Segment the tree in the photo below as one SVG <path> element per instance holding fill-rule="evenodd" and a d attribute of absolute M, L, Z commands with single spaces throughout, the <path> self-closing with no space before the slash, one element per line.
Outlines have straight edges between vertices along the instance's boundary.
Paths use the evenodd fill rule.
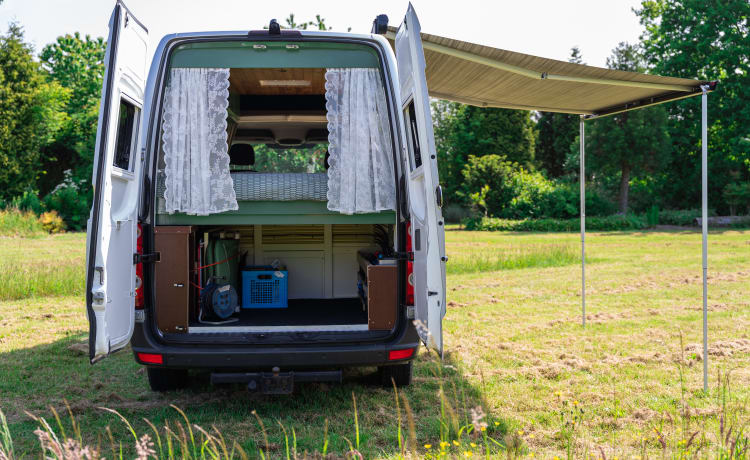
<path fill-rule="evenodd" d="M 41 149 L 53 140 L 55 134 L 66 120 L 66 114 L 61 110 L 69 96 L 68 91 L 55 82 L 48 81 L 38 62 L 34 60 L 32 47 L 23 41 L 23 31 L 17 24 L 11 23 L 6 35 L 0 36 L 0 199 L 8 199 L 21 194 L 24 190 L 34 187 L 40 171 Z"/>
<path fill-rule="evenodd" d="M 60 36 L 54 43 L 46 45 L 40 54 L 42 66 L 56 82 L 70 91 L 71 96 L 65 108 L 68 118 L 56 136 L 54 142 L 45 149 L 44 169 L 48 172 L 40 181 L 40 190 L 44 193 L 63 181 L 63 171 L 71 169 L 76 180 L 85 179 L 88 184 L 93 162 L 99 105 L 103 79 L 106 44 L 102 38 L 93 39 L 87 35 L 83 38 L 77 33 Z"/>
<path fill-rule="evenodd" d="M 587 161 L 592 171 L 609 176 L 619 173 L 619 183 L 617 187 L 618 205 L 620 213 L 627 213 L 628 209 L 630 182 L 637 175 L 643 175 L 663 169 L 669 161 L 671 149 L 669 134 L 667 130 L 667 112 L 662 105 L 619 114 L 587 122 L 586 143 Z M 607 59 L 607 65 L 610 69 L 644 72 L 644 67 L 637 47 L 626 43 L 620 43 L 613 51 L 613 55 Z"/>
<path fill-rule="evenodd" d="M 645 56 L 654 73 L 686 78 L 719 79 L 718 89 L 709 96 L 708 128 L 709 142 L 709 197 L 718 197 L 729 183 L 750 181 L 750 138 L 748 128 L 750 123 L 750 37 L 748 22 L 750 15 L 750 3 L 746 0 L 725 0 L 718 2 L 707 2 L 699 0 L 643 0 L 640 10 L 636 11 L 645 30 L 641 38 Z M 697 97 L 666 105 L 669 115 L 669 132 L 673 141 L 674 151 L 673 159 L 669 166 L 670 173 L 664 182 L 664 196 L 673 207 L 696 207 L 700 198 L 701 149 L 700 145 L 701 107 Z M 712 204 L 722 212 L 728 211 L 728 206 L 711 198 Z"/>
<path fill-rule="evenodd" d="M 447 202 L 455 202 L 461 199 L 459 193 L 462 189 L 463 178 L 462 171 L 470 156 L 498 155 L 509 161 L 527 168 L 533 167 L 534 158 L 535 136 L 534 123 L 528 111 L 493 108 L 484 108 L 443 101 L 435 101 L 432 106 L 439 166 Z"/>
<path fill-rule="evenodd" d="M 538 138 L 536 143 L 535 156 L 538 167 L 546 171 L 548 176 L 554 178 L 563 176 L 565 172 L 564 164 L 571 145 L 575 140 L 579 130 L 579 119 L 577 115 L 548 112 L 541 112 L 537 121 Z M 569 62 L 579 64 L 583 64 L 582 56 L 578 47 L 572 47 Z"/>

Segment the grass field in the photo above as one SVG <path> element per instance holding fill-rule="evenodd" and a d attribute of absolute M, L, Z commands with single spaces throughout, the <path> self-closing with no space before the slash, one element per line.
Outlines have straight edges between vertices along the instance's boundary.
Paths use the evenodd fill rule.
<path fill-rule="evenodd" d="M 422 349 L 417 360 L 414 385 L 402 392 L 400 404 L 404 438 L 413 425 L 418 453 L 436 457 L 442 432 L 450 455 L 465 456 L 482 451 L 482 441 L 452 430 L 448 439 L 441 421 L 441 401 L 449 400 L 461 426 L 471 423 L 470 409 L 482 406 L 491 437 L 519 445 L 522 455 L 535 458 L 603 456 L 607 458 L 662 457 L 662 441 L 670 453 L 699 448 L 703 454 L 715 452 L 729 425 L 737 432 L 750 416 L 745 404 L 750 392 L 750 231 L 712 232 L 709 259 L 710 392 L 702 392 L 700 235 L 689 231 L 589 234 L 588 307 L 587 328 L 580 327 L 580 272 L 577 234 L 519 234 L 452 231 L 447 232 L 449 263 L 447 315 L 444 322 L 446 350 L 444 365 Z M 170 404 L 183 408 L 190 421 L 207 429 L 215 425 L 227 440 L 235 440 L 253 457 L 264 446 L 262 431 L 252 411 L 256 410 L 268 434 L 268 457 L 285 457 L 284 429 L 294 430 L 298 452 L 321 452 L 327 426 L 328 452 L 344 453 L 356 439 L 352 394 L 356 397 L 361 452 L 367 457 L 395 457 L 399 455 L 398 415 L 393 392 L 373 385 L 373 369 L 349 370 L 344 385 L 300 384 L 294 396 L 268 397 L 249 394 L 240 386 L 211 387 L 203 374 L 186 390 L 164 394 L 149 392 L 144 372 L 125 351 L 92 367 L 74 345 L 85 340 L 87 327 L 82 298 L 85 235 L 68 234 L 32 239 L 0 238 L 0 404 L 7 416 L 17 455 L 39 456 L 34 422 L 24 411 L 50 418 L 49 405 L 60 411 L 67 400 L 81 428 L 85 442 L 108 450 L 106 427 L 129 449 L 133 441 L 122 421 L 97 407 L 118 409 L 141 434 L 150 431 L 144 417 L 159 426 L 182 419 Z M 717 390 L 717 372 L 730 372 L 730 392 Z M 413 421 L 404 410 L 407 401 Z M 719 435 L 721 417 L 725 430 Z"/>

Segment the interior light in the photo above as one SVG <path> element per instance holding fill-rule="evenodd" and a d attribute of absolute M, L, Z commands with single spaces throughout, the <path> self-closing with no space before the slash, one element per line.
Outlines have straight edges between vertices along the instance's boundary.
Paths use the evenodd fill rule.
<path fill-rule="evenodd" d="M 278 87 L 282 86 L 297 87 L 304 87 L 311 86 L 311 81 L 305 80 L 260 80 L 260 86 L 271 86 Z"/>

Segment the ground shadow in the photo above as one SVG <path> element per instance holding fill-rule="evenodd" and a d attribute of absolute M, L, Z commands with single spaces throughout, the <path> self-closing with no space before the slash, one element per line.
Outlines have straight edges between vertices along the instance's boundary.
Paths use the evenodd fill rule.
<path fill-rule="evenodd" d="M 265 428 L 270 450 L 281 455 L 285 445 L 284 428 L 290 443 L 293 429 L 298 451 L 320 452 L 325 438 L 329 441 L 328 452 L 346 452 L 349 442 L 355 443 L 354 402 L 356 398 L 361 451 L 368 457 L 394 455 L 399 449 L 398 419 L 402 420 L 402 440 L 407 443 L 410 425 L 420 445 L 427 442 L 438 444 L 442 426 L 471 423 L 470 409 L 480 406 L 488 410 L 480 388 L 466 379 L 460 365 L 449 352 L 443 361 L 422 349 L 415 363 L 413 384 L 401 390 L 397 411 L 394 389 L 381 387 L 374 368 L 346 369 L 343 384 L 301 384 L 296 386 L 294 395 L 285 396 L 265 396 L 247 392 L 244 385 L 210 386 L 208 373 L 191 373 L 190 383 L 185 389 L 161 394 L 150 391 L 144 369 L 135 363 L 129 349 L 116 354 L 91 367 L 86 355 L 75 347 L 86 338 L 81 333 L 53 342 L 0 354 L 0 407 L 8 416 L 11 431 L 19 454 L 38 455 L 38 442 L 33 432 L 37 425 L 24 411 L 53 420 L 50 406 L 64 413 L 68 404 L 83 433 L 84 440 L 92 445 L 109 446 L 106 428 L 129 450 L 131 437 L 124 424 L 115 416 L 99 409 L 105 407 L 118 410 L 131 422 L 139 434 L 150 432 L 144 418 L 158 426 L 173 425 L 182 418 L 170 404 L 183 409 L 191 422 L 208 430 L 215 426 L 228 440 L 236 441 L 248 452 L 256 453 L 266 444 L 256 413 Z M 486 419 L 499 437 L 505 428 L 504 422 L 496 426 L 489 415 Z M 63 416 L 63 426 L 70 430 L 72 424 Z M 446 397 L 441 399 L 441 387 Z"/>

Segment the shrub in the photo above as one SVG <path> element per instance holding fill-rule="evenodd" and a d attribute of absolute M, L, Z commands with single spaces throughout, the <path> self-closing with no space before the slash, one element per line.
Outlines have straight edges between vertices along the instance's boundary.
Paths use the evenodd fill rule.
<path fill-rule="evenodd" d="M 451 223 L 458 223 L 464 220 L 464 219 L 472 217 L 472 211 L 466 207 L 456 204 L 451 204 L 446 206 L 443 210 L 443 216 L 446 222 Z"/>
<path fill-rule="evenodd" d="M 37 192 L 31 189 L 27 189 L 23 194 L 12 199 L 10 206 L 21 211 L 28 211 L 32 212 L 38 216 L 44 212 L 44 206 L 40 200 Z"/>
<path fill-rule="evenodd" d="M 0 212 L 0 236 L 9 236 L 28 237 L 37 236 L 43 234 L 44 230 L 41 223 L 35 214 L 29 211 L 22 211 L 10 207 Z"/>
<path fill-rule="evenodd" d="M 513 220 L 496 218 L 473 218 L 464 221 L 465 229 L 470 230 L 503 231 L 561 232 L 575 232 L 580 231 L 580 219 L 554 219 L 550 218 Z M 586 219 L 586 229 L 593 231 L 618 231 L 646 229 L 648 225 L 644 217 L 633 215 L 615 215 L 604 217 L 592 217 Z"/>
<path fill-rule="evenodd" d="M 45 231 L 49 233 L 61 233 L 65 231 L 66 227 L 65 223 L 55 210 L 51 210 L 43 213 L 39 218 L 41 224 Z"/>
<path fill-rule="evenodd" d="M 568 183 L 560 181 L 551 181 L 538 172 L 527 171 L 518 165 L 507 161 L 503 157 L 496 155 L 487 155 L 480 157 L 472 156 L 464 168 L 465 187 L 464 196 L 469 197 L 476 207 L 494 217 L 515 219 L 532 218 L 571 218 L 579 215 L 580 193 L 578 184 Z M 615 206 L 596 191 L 589 189 L 586 193 L 586 208 L 588 216 L 606 216 L 616 212 Z M 490 187 L 484 194 L 484 187 Z"/>
<path fill-rule="evenodd" d="M 84 181 L 74 181 L 71 170 L 64 171 L 64 180 L 53 189 L 44 199 L 44 203 L 49 210 L 56 211 L 64 221 L 67 227 L 73 230 L 81 230 L 85 228 L 90 207 L 88 195 L 84 186 Z"/>
<path fill-rule="evenodd" d="M 659 223 L 663 225 L 688 226 L 696 226 L 696 218 L 702 217 L 702 211 L 699 209 L 692 209 L 690 210 L 663 210 L 659 212 L 658 219 Z M 714 210 L 709 210 L 709 215 L 711 216 L 715 215 Z"/>

